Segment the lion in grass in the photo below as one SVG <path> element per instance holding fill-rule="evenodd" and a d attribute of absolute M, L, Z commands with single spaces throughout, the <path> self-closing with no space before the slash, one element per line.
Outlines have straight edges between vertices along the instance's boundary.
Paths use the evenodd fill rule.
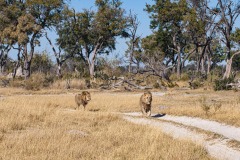
<path fill-rule="evenodd" d="M 84 91 L 80 94 L 76 94 L 75 97 L 75 101 L 77 105 L 76 109 L 79 109 L 79 106 L 82 104 L 84 108 L 85 111 L 85 108 L 88 103 L 91 99 L 91 96 L 89 92 L 88 91 Z"/>
<path fill-rule="evenodd" d="M 148 118 L 151 114 L 151 110 L 152 96 L 151 92 L 147 91 L 149 92 L 146 92 L 141 96 L 140 101 L 140 106 L 143 116 L 148 116 Z"/>

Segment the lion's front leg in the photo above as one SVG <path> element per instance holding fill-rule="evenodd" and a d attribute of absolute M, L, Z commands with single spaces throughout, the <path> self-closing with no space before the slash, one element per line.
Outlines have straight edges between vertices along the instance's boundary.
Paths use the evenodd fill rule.
<path fill-rule="evenodd" d="M 145 108 L 143 107 L 145 106 L 141 106 L 141 109 L 143 116 L 146 116 L 147 113 Z"/>
<path fill-rule="evenodd" d="M 149 118 L 151 115 L 151 110 L 148 110 L 146 114 Z"/>
<path fill-rule="evenodd" d="M 79 108 L 79 104 L 76 104 L 76 106 L 75 110 L 78 110 Z"/>
<path fill-rule="evenodd" d="M 147 106 L 146 109 L 146 116 L 149 116 L 147 117 L 151 116 L 151 106 Z"/>
<path fill-rule="evenodd" d="M 84 103 L 83 106 L 85 112 L 85 108 L 87 104 Z"/>

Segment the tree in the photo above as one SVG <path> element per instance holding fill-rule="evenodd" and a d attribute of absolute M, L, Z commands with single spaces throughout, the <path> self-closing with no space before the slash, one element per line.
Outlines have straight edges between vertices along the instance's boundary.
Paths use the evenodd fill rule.
<path fill-rule="evenodd" d="M 16 26 L 17 22 L 17 18 L 20 16 L 21 10 L 21 6 L 19 1 L 19 3 L 16 1 L 10 1 L 0 0 L 0 43 L 0 47 L 1 51 L 0 56 L 0 73 L 4 71 L 4 68 L 6 64 L 6 60 L 8 56 L 8 53 L 12 47 L 12 45 L 16 43 L 17 39 L 17 35 L 12 31 Z"/>
<path fill-rule="evenodd" d="M 162 34 L 163 32 L 167 32 L 172 39 L 172 43 L 170 45 L 174 46 L 169 49 L 171 49 L 175 52 L 177 53 L 177 75 L 179 79 L 181 75 L 181 59 L 183 52 L 183 50 L 186 44 L 186 41 L 183 35 L 183 24 L 184 14 L 185 16 L 188 10 L 186 0 L 173 1 L 169 0 L 154 0 L 156 4 L 152 5 L 147 5 L 146 8 L 147 11 L 150 15 L 151 21 L 151 25 L 149 26 L 153 29 L 158 29 L 158 31 Z"/>
<path fill-rule="evenodd" d="M 216 15 L 209 14 L 212 12 L 209 8 L 209 2 L 205 0 L 189 0 L 188 3 L 188 8 L 189 8 L 187 13 L 184 17 L 184 29 L 187 31 L 183 34 L 189 38 L 188 42 L 193 44 L 189 47 L 194 49 L 195 54 L 191 56 L 193 60 L 194 58 L 196 62 L 196 73 L 200 72 L 203 74 L 209 73 L 210 72 L 211 64 L 211 44 L 215 34 L 216 30 L 215 31 L 216 25 L 215 21 Z M 207 60 L 208 62 L 208 66 L 206 70 L 205 64 Z"/>
<path fill-rule="evenodd" d="M 65 61 L 70 58 L 73 57 L 73 53 L 72 52 L 69 54 L 65 55 L 65 56 L 61 54 L 61 49 L 59 46 L 58 50 L 59 51 L 57 51 L 52 43 L 51 39 L 48 36 L 46 31 L 45 36 L 51 46 L 52 49 L 55 57 L 56 59 L 57 65 L 57 69 L 56 73 L 57 77 L 61 78 L 62 76 L 62 66 Z"/>
<path fill-rule="evenodd" d="M 49 73 L 51 68 L 53 65 L 53 64 L 50 58 L 46 52 L 45 50 L 44 52 L 40 53 L 36 53 L 33 55 L 32 64 L 31 68 L 32 72 L 44 73 L 45 74 Z"/>
<path fill-rule="evenodd" d="M 59 20 L 59 16 L 65 4 L 63 0 L 57 0 L 41 1 L 37 0 L 15 1 L 4 1 L 2 0 L 1 3 L 3 5 L 2 10 L 3 15 L 5 15 L 1 20 L 8 22 L 7 25 L 3 26 L 2 36 L 5 42 L 3 43 L 12 44 L 18 44 L 18 49 L 21 53 L 23 57 L 24 61 L 24 72 L 25 78 L 29 78 L 31 71 L 30 73 L 31 62 L 33 57 L 35 46 L 39 44 L 39 39 L 42 35 L 42 31 L 47 28 L 50 28 L 56 24 Z"/>
<path fill-rule="evenodd" d="M 143 51 L 140 56 L 141 57 L 141 61 L 144 63 L 145 67 L 144 67 L 145 69 L 141 71 L 138 72 L 141 73 L 146 73 L 149 75 L 154 75 L 169 81 L 168 70 L 173 66 L 169 67 L 168 66 L 169 62 L 168 64 L 167 60 L 164 64 L 165 57 L 166 59 L 166 53 L 161 49 L 163 48 L 159 47 L 161 44 L 158 38 L 157 34 L 153 34 L 142 39 L 142 45 Z"/>
<path fill-rule="evenodd" d="M 132 71 L 132 63 L 138 64 L 136 65 L 139 66 L 137 59 L 134 60 L 134 53 L 138 51 L 139 51 L 140 47 L 140 36 L 137 35 L 137 30 L 139 26 L 140 23 L 138 19 L 136 14 L 133 14 L 130 10 L 130 13 L 128 17 L 128 26 L 127 28 L 129 41 L 127 42 L 128 48 L 126 52 L 127 57 L 129 58 L 128 61 L 129 65 L 128 72 L 131 73 Z"/>
<path fill-rule="evenodd" d="M 97 7 L 97 11 L 84 10 L 83 12 L 77 13 L 73 10 L 73 11 L 69 10 L 65 12 L 66 14 L 66 18 L 65 20 L 58 29 L 58 34 L 59 36 L 58 43 L 64 50 L 70 54 L 74 51 L 74 54 L 80 54 L 81 56 L 88 65 L 91 78 L 94 78 L 95 72 L 95 66 L 96 58 L 98 54 L 107 54 L 115 49 L 116 37 L 122 36 L 126 27 L 126 19 L 124 15 L 124 11 L 121 7 L 121 2 L 118 0 L 96 0 L 95 4 Z"/>
<path fill-rule="evenodd" d="M 231 36 L 232 35 L 234 31 L 233 28 L 236 21 L 240 13 L 240 2 L 236 3 L 235 3 L 231 0 L 226 1 L 220 0 L 218 0 L 218 2 L 219 8 L 216 8 L 214 13 L 218 15 L 219 15 L 218 29 L 221 33 L 223 38 L 221 39 L 224 44 L 225 44 L 226 48 L 226 68 L 223 78 L 229 78 L 231 73 L 232 65 L 232 61 L 235 55 L 240 54 L 240 52 L 238 51 L 234 53 L 230 53 L 232 52 L 232 46 L 233 40 Z"/>

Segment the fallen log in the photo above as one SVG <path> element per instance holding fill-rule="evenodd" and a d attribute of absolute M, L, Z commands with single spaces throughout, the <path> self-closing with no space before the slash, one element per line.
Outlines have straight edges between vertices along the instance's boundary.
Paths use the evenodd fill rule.
<path fill-rule="evenodd" d="M 234 89 L 240 90 L 240 79 L 238 79 L 236 83 L 230 83 L 225 86 L 230 86 Z"/>

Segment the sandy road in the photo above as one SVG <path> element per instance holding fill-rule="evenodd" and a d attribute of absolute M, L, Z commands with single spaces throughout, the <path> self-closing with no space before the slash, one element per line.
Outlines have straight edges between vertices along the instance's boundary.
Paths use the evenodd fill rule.
<path fill-rule="evenodd" d="M 133 112 L 131 113 L 124 113 L 123 116 L 124 119 L 133 123 L 139 124 L 146 125 L 159 129 L 163 132 L 175 138 L 183 139 L 187 139 L 193 141 L 193 142 L 203 146 L 208 152 L 211 156 L 217 159 L 226 160 L 240 160 L 240 148 L 233 148 L 228 145 L 228 142 L 231 140 L 240 141 L 240 128 L 238 128 L 231 126 L 212 121 L 204 120 L 205 119 L 187 117 L 173 116 L 168 115 L 162 116 L 154 114 L 153 113 L 152 118 L 142 118 L 140 113 Z M 209 132 L 215 133 L 222 136 L 222 138 L 218 138 L 210 139 L 208 135 L 203 133 L 198 132 L 187 127 L 202 129 Z M 182 124 L 184 125 L 176 125 L 176 123 Z"/>
<path fill-rule="evenodd" d="M 162 116 L 157 114 L 152 114 L 152 118 L 153 117 L 156 119 L 162 120 L 169 121 L 182 124 L 184 125 L 193 127 L 207 131 L 209 131 L 223 136 L 229 139 L 239 141 L 240 143 L 240 128 L 239 128 L 221 123 L 213 121 L 203 119 L 199 118 L 190 117 L 184 116 L 176 116 L 166 115 Z M 133 113 L 127 113 L 124 115 L 137 116 L 141 116 L 141 113 L 135 112 L 131 112 Z"/>

